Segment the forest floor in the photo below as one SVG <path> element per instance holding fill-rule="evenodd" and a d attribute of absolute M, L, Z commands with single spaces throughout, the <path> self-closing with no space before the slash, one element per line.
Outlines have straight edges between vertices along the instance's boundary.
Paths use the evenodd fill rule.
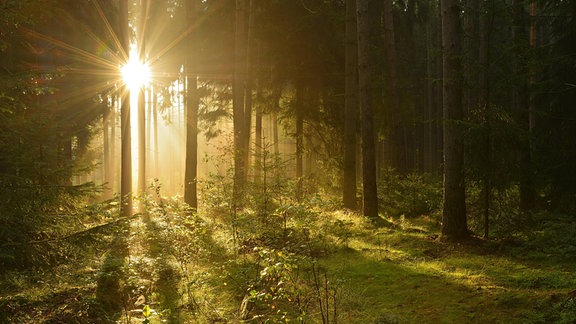
<path fill-rule="evenodd" d="M 175 226 L 175 221 L 155 219 L 146 224 L 139 219 L 132 221 L 112 242 L 108 251 L 49 268 L 7 273 L 0 280 L 0 323 L 252 323 L 275 322 L 340 323 L 571 323 L 576 320 L 576 262 L 530 246 L 524 241 L 492 241 L 475 238 L 463 243 L 439 242 L 437 221 L 430 217 L 390 219 L 387 226 L 375 227 L 356 215 L 335 211 L 339 220 L 325 234 L 333 238 L 330 244 L 319 245 L 303 259 L 280 249 L 249 247 L 249 251 L 229 248 L 238 243 L 230 238 L 230 229 L 216 222 L 189 236 L 190 219 Z M 196 246 L 195 239 L 212 240 Z"/>

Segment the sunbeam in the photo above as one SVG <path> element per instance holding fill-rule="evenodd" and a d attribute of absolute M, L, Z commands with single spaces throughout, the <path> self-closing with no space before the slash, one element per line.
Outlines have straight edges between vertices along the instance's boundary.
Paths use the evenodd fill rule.
<path fill-rule="evenodd" d="M 127 63 L 121 69 L 122 78 L 124 82 L 129 88 L 132 91 L 137 91 L 141 87 L 150 81 L 150 70 L 147 64 L 143 62 L 138 59 L 139 55 L 134 48 L 130 53 L 130 57 Z"/>

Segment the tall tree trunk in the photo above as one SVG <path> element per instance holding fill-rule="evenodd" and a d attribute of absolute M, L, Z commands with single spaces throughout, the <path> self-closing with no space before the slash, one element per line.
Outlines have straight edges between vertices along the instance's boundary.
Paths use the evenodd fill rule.
<path fill-rule="evenodd" d="M 110 177 L 111 181 L 110 185 L 113 193 L 119 193 L 116 177 L 118 164 L 116 158 L 117 154 L 116 150 L 117 146 L 116 136 L 117 126 L 117 110 L 119 103 L 118 95 L 113 95 L 111 99 L 112 100 L 109 120 L 110 126 Z"/>
<path fill-rule="evenodd" d="M 373 18 L 370 17 L 371 9 L 370 4 L 374 2 L 370 0 L 357 0 L 357 7 L 358 56 L 359 94 L 359 102 L 361 115 L 362 161 L 363 183 L 363 214 L 373 220 L 378 219 L 378 205 L 376 175 L 375 137 L 374 133 L 372 77 L 373 61 L 371 51 L 372 42 Z"/>
<path fill-rule="evenodd" d="M 263 136 L 262 129 L 263 131 L 262 120 L 263 122 L 262 115 L 262 110 L 259 105 L 255 110 L 255 151 L 254 158 L 255 156 L 254 171 L 254 180 L 259 183 L 262 169 L 262 163 L 263 141 Z"/>
<path fill-rule="evenodd" d="M 427 71 L 426 75 L 427 83 L 427 113 L 426 117 L 427 125 L 427 142 L 425 170 L 428 172 L 434 172 L 438 170 L 438 162 L 436 158 L 438 150 L 436 136 L 437 138 L 437 102 L 438 92 L 435 80 L 437 79 L 436 72 L 436 36 L 436 31 L 435 5 L 432 0 L 428 0 L 426 4 L 427 19 L 426 24 L 426 58 Z"/>
<path fill-rule="evenodd" d="M 279 142 L 279 140 L 278 117 L 277 112 L 273 112 L 271 115 L 272 120 L 273 136 L 273 145 L 274 155 L 275 157 L 279 157 L 280 153 Z"/>
<path fill-rule="evenodd" d="M 435 159 L 437 161 L 437 165 L 443 169 L 444 149 L 444 142 L 443 109 L 444 95 L 442 82 L 436 82 L 436 111 L 435 115 L 436 117 L 435 123 L 436 135 L 436 147 L 437 149 Z M 442 52 L 443 37 L 442 24 L 442 10 L 441 5 L 438 1 L 436 14 L 437 13 L 439 29 L 436 35 L 437 39 L 439 57 L 436 61 L 436 68 L 437 80 L 443 80 L 443 58 L 441 54 Z"/>
<path fill-rule="evenodd" d="M 389 115 L 391 126 L 391 139 L 392 143 L 391 148 L 392 164 L 396 170 L 402 173 L 407 172 L 408 155 L 407 144 L 405 140 L 404 127 L 402 121 L 402 116 L 399 91 L 398 92 L 396 53 L 392 0 L 383 0 L 384 35 L 387 78 L 387 94 L 385 99 L 389 106 L 391 111 Z"/>
<path fill-rule="evenodd" d="M 253 75 L 252 71 L 253 67 L 253 51 L 252 36 L 254 20 L 253 8 L 254 0 L 248 0 L 248 6 L 245 15 L 245 20 L 247 16 L 246 28 L 244 37 L 245 41 L 245 52 L 246 54 L 245 59 L 246 61 L 244 66 L 245 82 L 245 93 L 244 98 L 245 102 L 244 107 L 244 121 L 242 141 L 242 150 L 244 153 L 244 164 L 245 168 L 243 181 L 246 182 L 248 179 L 251 153 L 250 155 L 250 143 L 252 124 L 253 96 Z"/>
<path fill-rule="evenodd" d="M 525 11 L 523 0 L 514 0 L 513 4 L 514 14 L 513 38 L 514 44 L 513 73 L 515 77 L 515 81 L 513 91 L 513 109 L 521 125 L 526 125 L 525 132 L 530 133 L 529 118 L 530 102 L 528 88 L 529 73 L 528 69 L 527 52 L 529 39 L 526 30 L 526 26 L 524 17 Z M 520 200 L 519 204 L 522 211 L 527 212 L 533 209 L 535 205 L 535 194 L 531 172 L 532 172 L 531 149 L 530 138 L 522 145 L 520 153 L 520 162 L 521 168 L 520 173 Z"/>
<path fill-rule="evenodd" d="M 443 43 L 443 111 L 444 119 L 443 123 L 444 133 L 444 185 L 442 225 L 442 237 L 449 240 L 460 240 L 468 237 L 467 221 L 465 199 L 465 182 L 463 169 L 464 157 L 463 136 L 460 123 L 463 119 L 462 88 L 461 76 L 462 72 L 460 58 L 461 52 L 460 29 L 460 8 L 458 0 L 441 0 Z"/>
<path fill-rule="evenodd" d="M 121 101 L 121 177 L 121 214 L 126 217 L 132 216 L 132 159 L 130 109 L 130 88 L 125 84 L 121 89 L 122 94 Z M 121 45 L 127 61 L 129 56 L 130 48 L 128 17 L 128 0 L 120 0 L 119 10 L 120 36 Z"/>
<path fill-rule="evenodd" d="M 246 170 L 246 153 L 244 147 L 245 132 L 249 131 L 245 129 L 246 122 L 245 119 L 246 73 L 246 34 L 245 29 L 246 0 L 236 0 L 235 15 L 235 46 L 234 65 L 233 88 L 233 117 L 234 139 L 234 179 L 233 192 L 234 206 L 239 207 L 245 188 Z"/>
<path fill-rule="evenodd" d="M 478 62 L 478 50 L 479 38 L 478 13 L 481 0 L 465 0 L 464 23 L 464 59 L 463 70 L 465 77 L 465 85 L 464 98 L 466 111 L 478 108 L 478 92 L 479 88 L 477 75 L 479 67 Z"/>
<path fill-rule="evenodd" d="M 296 131 L 295 133 L 296 141 L 296 198 L 299 202 L 302 198 L 303 194 L 303 150 L 304 146 L 303 137 L 303 126 L 304 118 L 303 114 L 304 106 L 304 88 L 303 83 L 300 79 L 296 87 Z"/>
<path fill-rule="evenodd" d="M 255 108 L 255 129 L 254 168 L 254 181 L 260 184 L 261 180 L 263 163 L 263 152 L 264 148 L 263 137 L 263 91 L 261 82 L 259 82 L 256 87 L 256 92 L 257 104 Z M 256 63 L 254 64 L 257 66 L 263 66 L 263 51 L 262 44 L 258 43 L 256 47 L 257 48 L 257 52 L 255 56 Z"/>
<path fill-rule="evenodd" d="M 282 89 L 279 87 L 273 91 L 273 101 L 274 109 L 271 114 L 271 118 L 273 137 L 273 151 L 275 158 L 280 157 L 279 133 L 278 124 L 279 124 L 278 117 L 278 112 L 280 108 L 280 101 L 282 94 Z"/>
<path fill-rule="evenodd" d="M 111 111 L 113 108 L 112 103 L 106 98 L 102 104 L 104 109 L 103 120 L 103 183 L 105 184 L 105 188 L 103 194 L 103 199 L 110 199 L 112 196 L 112 184 L 111 171 L 113 167 L 111 157 L 111 145 L 110 145 L 113 140 L 110 135 L 110 125 Z"/>
<path fill-rule="evenodd" d="M 254 156 L 255 160 L 254 167 L 254 182 L 260 182 L 262 167 L 263 148 L 263 144 L 262 109 L 260 101 L 258 105 L 255 109 L 255 152 Z"/>
<path fill-rule="evenodd" d="M 198 116 L 199 100 L 197 86 L 197 66 L 194 59 L 194 54 L 197 50 L 197 33 L 195 28 L 188 36 L 187 42 L 186 69 L 186 146 L 184 192 L 184 200 L 192 209 L 196 210 L 198 206 L 197 199 L 197 188 L 198 138 Z M 197 0 L 187 0 L 186 5 L 186 10 L 187 22 L 195 25 L 198 18 Z"/>
<path fill-rule="evenodd" d="M 138 98 L 138 194 L 143 196 L 146 192 L 146 120 L 145 116 L 146 112 L 145 85 L 143 84 L 139 87 Z M 145 31 L 148 12 L 148 6 L 149 2 L 146 0 L 140 0 L 140 19 L 138 32 L 139 36 L 139 61 L 143 64 L 146 60 L 146 35 Z M 149 221 L 149 215 L 145 211 L 145 200 L 141 198 L 138 210 L 144 215 L 144 221 Z"/>
<path fill-rule="evenodd" d="M 146 152 L 147 169 L 146 171 L 147 177 L 153 179 L 155 175 L 151 167 L 153 159 L 152 152 L 152 139 L 153 131 L 152 133 L 153 123 L 152 125 L 153 104 L 152 99 L 153 101 L 153 88 L 152 84 L 149 84 L 146 94 L 147 107 L 146 112 L 147 117 L 146 118 L 146 130 L 147 128 L 146 137 L 146 142 L 148 146 Z"/>
<path fill-rule="evenodd" d="M 343 186 L 343 206 L 354 211 L 357 207 L 356 193 L 357 189 L 356 166 L 356 145 L 358 102 L 358 60 L 357 37 L 356 8 L 356 0 L 346 0 L 346 58 L 345 73 L 346 77 L 345 84 L 345 107 L 343 145 L 344 151 Z"/>
<path fill-rule="evenodd" d="M 536 191 L 533 174 L 533 165 L 535 150 L 533 137 L 536 126 L 536 107 L 534 86 L 536 82 L 536 73 L 535 68 L 536 64 L 531 61 L 537 58 L 532 57 L 536 51 L 537 33 L 537 28 L 536 24 L 538 5 L 535 0 L 530 0 L 530 33 L 529 38 L 530 54 L 526 64 L 528 65 L 527 69 L 529 77 L 528 100 L 529 100 L 527 116 L 528 130 L 528 153 L 527 151 L 528 161 L 527 163 L 529 168 L 527 193 L 523 209 L 527 211 L 532 210 L 536 207 L 537 192 Z"/>
<path fill-rule="evenodd" d="M 479 8 L 479 28 L 480 38 L 479 43 L 478 62 L 480 67 L 478 75 L 479 93 L 479 105 L 483 112 L 487 130 L 484 141 L 484 155 L 486 158 L 485 174 L 483 175 L 482 200 L 484 232 L 484 238 L 489 238 L 490 214 L 492 191 L 492 163 L 493 165 L 492 140 L 491 117 L 490 108 L 491 104 L 488 72 L 488 68 L 490 64 L 490 48 L 491 32 L 493 27 L 492 22 L 493 8 L 484 1 L 480 1 Z"/>
<path fill-rule="evenodd" d="M 154 148 L 153 152 L 154 156 L 154 176 L 159 178 L 159 149 L 158 126 L 158 97 L 156 92 L 154 88 L 152 88 L 152 111 L 153 115 L 152 117 L 153 121 L 154 143 Z"/>

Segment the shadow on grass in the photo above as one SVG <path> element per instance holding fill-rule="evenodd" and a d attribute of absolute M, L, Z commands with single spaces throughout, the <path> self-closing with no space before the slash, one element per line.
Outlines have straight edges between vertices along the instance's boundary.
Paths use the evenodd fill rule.
<path fill-rule="evenodd" d="M 155 291 L 158 297 L 156 302 L 159 303 L 159 312 L 164 321 L 171 323 L 179 323 L 180 314 L 179 313 L 179 304 L 180 300 L 179 287 L 181 275 L 177 267 L 170 260 L 170 255 L 167 251 L 169 248 L 169 242 L 166 242 L 157 234 L 162 230 L 156 220 L 152 219 L 145 224 L 146 228 L 147 246 L 147 253 L 153 261 L 152 267 L 156 272 L 156 279 L 154 283 Z"/>
<path fill-rule="evenodd" d="M 145 252 L 153 262 L 152 266 L 155 274 L 153 301 L 158 303 L 157 307 L 162 319 L 170 323 L 181 323 L 197 316 L 201 312 L 196 296 L 195 287 L 197 274 L 191 272 L 191 268 L 196 268 L 207 261 L 202 259 L 222 258 L 225 254 L 225 249 L 215 242 L 210 230 L 201 223 L 190 222 L 190 219 L 176 219 L 181 222 L 175 222 L 175 219 L 163 220 L 159 216 L 146 223 L 146 241 Z"/>
<path fill-rule="evenodd" d="M 124 281 L 126 276 L 125 271 L 125 263 L 128 256 L 128 248 L 126 239 L 128 223 L 123 226 L 112 243 L 110 251 L 103 263 L 97 278 L 96 300 L 100 305 L 108 320 L 112 322 L 119 320 L 123 312 L 126 308 L 127 295 L 123 286 Z"/>
<path fill-rule="evenodd" d="M 461 244 L 439 242 L 427 233 L 419 233 L 379 229 L 373 233 L 355 237 L 348 248 L 322 260 L 324 266 L 337 273 L 348 284 L 349 290 L 342 303 L 342 321 L 349 323 L 430 322 L 457 322 L 474 323 L 505 322 L 509 323 L 554 321 L 561 317 L 576 316 L 576 308 L 566 308 L 565 304 L 570 301 L 569 292 L 576 284 L 576 276 L 558 267 L 550 266 L 536 267 L 530 262 L 507 256 L 487 242 L 469 242 Z"/>

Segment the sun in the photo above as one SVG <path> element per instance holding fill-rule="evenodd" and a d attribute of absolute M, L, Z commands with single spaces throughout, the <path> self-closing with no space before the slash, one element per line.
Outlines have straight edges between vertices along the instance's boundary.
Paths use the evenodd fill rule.
<path fill-rule="evenodd" d="M 138 55 L 134 49 L 130 53 L 130 57 L 128 62 L 123 66 L 121 67 L 121 71 L 123 82 L 128 86 L 130 90 L 138 90 L 142 86 L 149 82 L 150 78 L 150 71 L 148 65 L 138 59 Z"/>

